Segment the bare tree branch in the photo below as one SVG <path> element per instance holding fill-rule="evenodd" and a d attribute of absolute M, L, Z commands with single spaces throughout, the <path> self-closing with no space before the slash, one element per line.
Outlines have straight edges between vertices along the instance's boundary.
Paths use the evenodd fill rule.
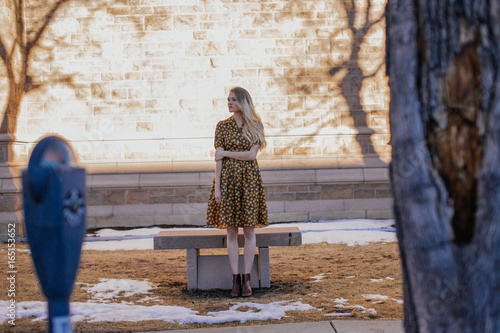
<path fill-rule="evenodd" d="M 7 56 L 5 47 L 1 37 L 0 38 L 0 56 L 2 59 L 5 65 L 7 65 Z"/>
<path fill-rule="evenodd" d="M 25 43 L 24 36 L 24 0 L 19 0 L 19 2 L 14 2 L 18 5 L 15 11 L 16 16 L 16 20 L 15 24 L 16 28 L 16 38 L 17 45 L 19 45 L 24 52 Z M 15 49 L 16 45 L 16 43 L 13 43 L 12 48 L 11 55 L 12 55 Z"/>
<path fill-rule="evenodd" d="M 349 28 L 354 32 L 358 31 L 357 30 L 354 25 L 355 25 L 356 9 L 356 5 L 354 1 L 353 0 L 349 0 L 349 1 L 344 0 L 343 2 L 347 15 Z"/>
<path fill-rule="evenodd" d="M 69 1 L 70 0 L 59 0 L 54 6 L 48 14 L 46 15 L 44 23 L 37 33 L 36 33 L 34 39 L 26 43 L 26 54 L 30 54 L 29 53 L 34 46 L 36 46 L 41 37 L 46 29 L 50 23 L 54 15 L 63 4 Z"/>

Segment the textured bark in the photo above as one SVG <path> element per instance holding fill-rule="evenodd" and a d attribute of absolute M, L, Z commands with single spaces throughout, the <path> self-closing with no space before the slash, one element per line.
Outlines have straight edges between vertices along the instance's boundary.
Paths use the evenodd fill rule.
<path fill-rule="evenodd" d="M 402 262 L 405 299 L 405 328 L 407 332 L 500 332 L 500 275 L 500 100 L 499 77 L 500 5 L 498 1 L 469 1 L 431 0 L 427 1 L 389 0 L 387 8 L 387 67 L 391 92 L 390 116 L 393 151 L 391 174 L 397 231 Z"/>

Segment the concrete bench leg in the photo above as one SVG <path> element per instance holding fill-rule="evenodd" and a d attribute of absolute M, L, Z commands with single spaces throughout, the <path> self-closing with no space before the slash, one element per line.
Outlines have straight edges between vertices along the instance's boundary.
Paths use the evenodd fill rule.
<path fill-rule="evenodd" d="M 227 255 L 208 255 L 200 256 L 200 249 L 187 249 L 187 289 L 203 289 L 203 290 L 216 288 L 223 289 L 230 289 L 232 284 L 231 279 L 231 272 L 228 263 Z M 254 267 L 252 270 L 252 287 L 257 288 L 269 288 L 270 284 L 269 247 L 260 247 L 254 261 Z M 240 254 L 240 271 L 242 271 L 244 266 L 243 256 Z"/>
<path fill-rule="evenodd" d="M 187 249 L 187 286 L 188 290 L 193 289 L 197 289 L 198 287 L 198 265 L 199 249 Z"/>
<path fill-rule="evenodd" d="M 270 288 L 270 273 L 269 252 L 269 248 L 267 247 L 259 247 L 258 251 L 259 251 L 258 259 L 259 261 L 259 267 L 260 287 L 263 288 Z"/>
<path fill-rule="evenodd" d="M 219 289 L 230 290 L 232 287 L 232 273 L 227 255 L 200 255 L 198 258 L 198 284 L 197 289 L 205 290 L 212 289 Z M 260 288 L 259 279 L 258 255 L 256 254 L 251 273 L 251 284 L 253 288 Z M 244 268 L 244 256 L 240 254 L 239 261 L 239 271 L 242 272 Z"/>

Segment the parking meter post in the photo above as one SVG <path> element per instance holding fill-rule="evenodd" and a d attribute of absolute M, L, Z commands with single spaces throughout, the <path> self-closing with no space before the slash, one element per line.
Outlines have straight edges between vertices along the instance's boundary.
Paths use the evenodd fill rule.
<path fill-rule="evenodd" d="M 24 208 L 26 231 L 35 268 L 42 290 L 48 301 L 48 320 L 49 332 L 57 333 L 62 332 L 66 333 L 71 332 L 69 299 L 71 295 L 79 264 L 82 244 L 85 231 L 85 170 L 74 165 L 74 154 L 71 148 L 62 138 L 51 136 L 41 140 L 34 149 L 31 155 L 28 168 L 22 172 Z"/>
<path fill-rule="evenodd" d="M 48 322 L 49 332 L 54 333 L 70 333 L 71 331 L 70 311 L 69 306 L 69 297 L 68 299 L 58 300 L 48 300 Z"/>

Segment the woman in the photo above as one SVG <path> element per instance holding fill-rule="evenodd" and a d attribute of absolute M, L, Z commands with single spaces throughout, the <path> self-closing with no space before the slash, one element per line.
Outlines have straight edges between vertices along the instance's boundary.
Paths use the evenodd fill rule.
<path fill-rule="evenodd" d="M 255 227 L 263 227 L 268 225 L 268 217 L 264 191 L 260 173 L 256 158 L 258 151 L 266 145 L 262 121 L 256 113 L 251 96 L 245 89 L 238 87 L 231 89 L 228 98 L 228 108 L 232 116 L 218 123 L 215 134 L 215 152 L 216 169 L 215 176 L 209 200 L 207 214 L 207 226 L 227 229 L 227 248 L 230 266 L 233 274 L 233 285 L 231 293 L 231 297 L 241 296 L 246 297 L 251 296 L 250 274 L 255 255 L 256 246 Z M 242 280 L 239 271 L 239 259 L 238 230 L 239 226 L 243 228 L 245 241 L 244 254 L 244 271 Z"/>

